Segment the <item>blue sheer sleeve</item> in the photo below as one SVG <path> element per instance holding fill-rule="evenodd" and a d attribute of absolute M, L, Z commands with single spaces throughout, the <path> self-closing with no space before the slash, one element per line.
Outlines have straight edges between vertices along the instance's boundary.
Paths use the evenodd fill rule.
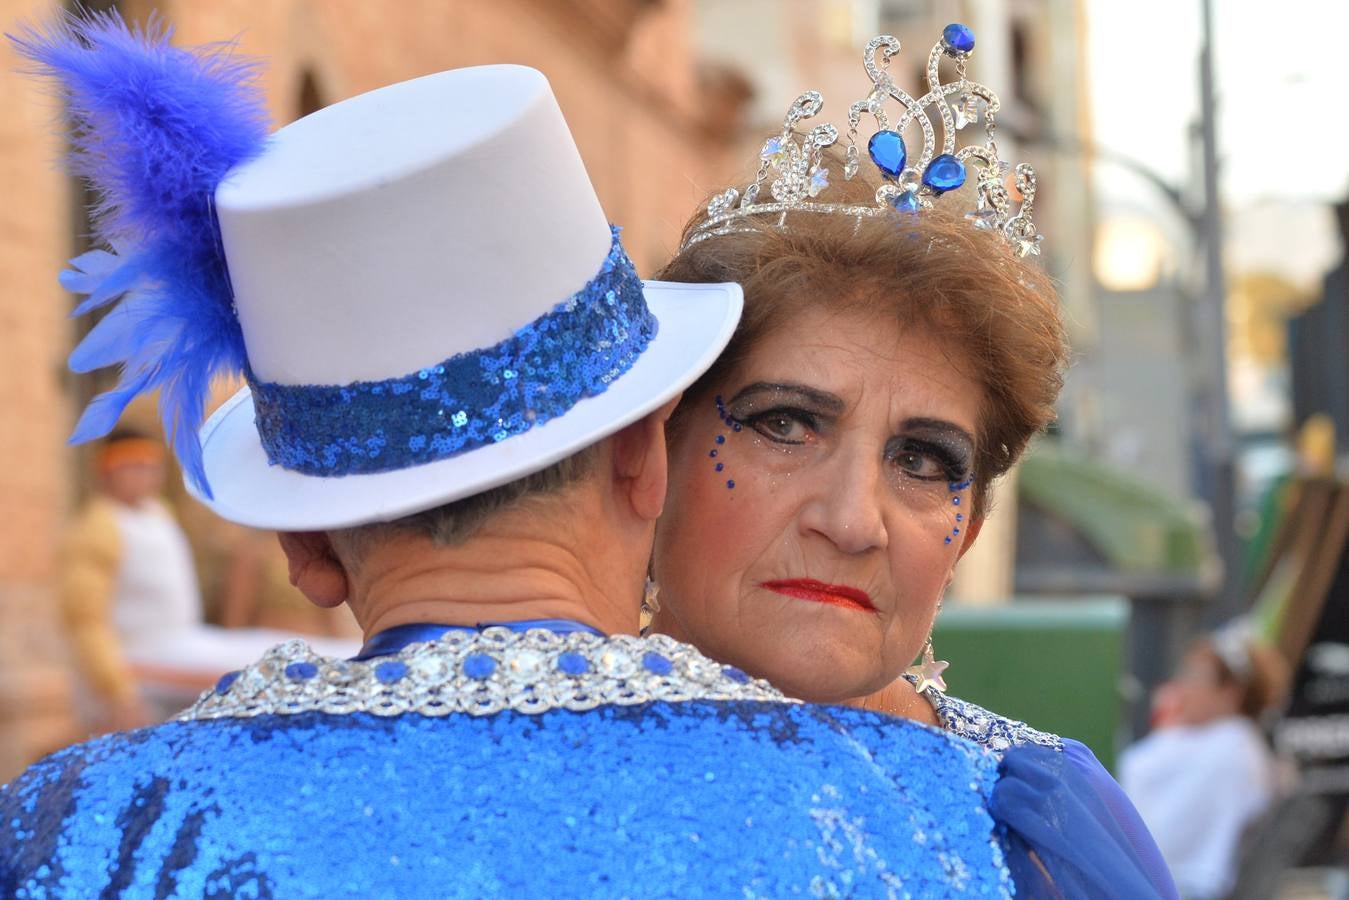
<path fill-rule="evenodd" d="M 1009 864 L 1020 895 L 1033 897 L 1096 898 L 1178 898 L 1178 893 L 1160 853 L 1134 807 L 1087 747 L 1075 741 L 1063 740 L 1063 752 L 1035 745 L 1018 746 L 1006 752 L 990 806 L 994 818 L 1005 830 Z"/>

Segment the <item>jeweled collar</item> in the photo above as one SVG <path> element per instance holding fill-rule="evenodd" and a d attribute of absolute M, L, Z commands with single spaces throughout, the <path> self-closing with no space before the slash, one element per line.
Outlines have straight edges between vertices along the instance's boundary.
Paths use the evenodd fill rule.
<path fill-rule="evenodd" d="M 376 634 L 366 641 L 353 660 L 362 661 L 381 656 L 391 655 L 414 643 L 435 641 L 451 630 L 475 632 L 494 627 L 505 628 L 515 632 L 543 629 L 559 634 L 584 632 L 603 637 L 603 632 L 591 626 L 573 620 L 559 619 L 537 619 L 497 623 L 480 623 L 474 626 L 454 625 L 435 623 L 411 623 L 390 628 Z"/>
<path fill-rule="evenodd" d="M 1012 747 L 1033 744 L 1063 750 L 1062 739 L 1056 735 L 1036 729 L 1024 722 L 1008 718 L 930 687 L 919 695 L 932 705 L 943 730 L 976 743 L 1000 755 Z M 903 678 L 916 686 L 916 678 L 904 673 Z"/>
<path fill-rule="evenodd" d="M 317 712 L 337 714 L 364 712 L 388 717 L 407 713 L 434 716 L 454 714 L 489 715 L 506 710 L 535 714 L 555 709 L 588 710 L 603 705 L 633 705 L 652 701 L 743 700 L 794 703 L 764 681 L 711 660 L 691 646 L 662 635 L 647 638 L 598 635 L 587 629 L 562 633 L 539 627 L 519 632 L 503 625 L 479 630 L 448 628 L 433 640 L 409 643 L 393 652 L 364 659 L 340 660 L 320 656 L 298 639 L 273 647 L 258 663 L 228 675 L 177 718 L 182 721 Z"/>

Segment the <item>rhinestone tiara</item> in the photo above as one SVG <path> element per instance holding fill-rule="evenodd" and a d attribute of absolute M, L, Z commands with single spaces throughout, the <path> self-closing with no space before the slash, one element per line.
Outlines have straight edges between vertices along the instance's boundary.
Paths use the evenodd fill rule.
<path fill-rule="evenodd" d="M 872 39 L 865 47 L 862 63 L 873 86 L 868 96 L 850 105 L 842 177 L 849 182 L 858 174 L 860 154 L 856 142 L 863 115 L 871 115 L 878 127 L 867 143 L 868 156 L 885 181 L 875 192 L 874 203 L 842 203 L 819 199 L 831 186 L 825 151 L 837 143 L 839 135 L 834 124 L 818 124 L 805 133 L 797 126 L 820 113 L 824 100 L 818 91 L 805 91 L 790 106 L 781 133 L 768 139 L 762 148 L 757 176 L 742 192 L 733 186 L 715 195 L 707 205 L 707 217 L 688 234 L 680 250 L 707 238 L 753 230 L 750 217 L 775 216 L 777 228 L 785 228 L 789 214 L 808 213 L 864 217 L 929 210 L 937 198 L 966 184 L 970 166 L 976 167 L 976 207 L 965 216 L 977 228 L 1000 232 L 1018 256 L 1039 255 L 1042 238 L 1031 221 L 1037 176 L 1028 163 L 1015 166 L 1015 187 L 1022 200 L 1016 205 L 1005 181 L 1011 166 L 1000 158 L 994 136 L 999 100 L 989 88 L 966 78 L 966 66 L 975 45 L 973 32 L 962 24 L 950 24 L 929 54 L 926 75 L 928 91 L 917 100 L 896 85 L 886 69 L 901 47 L 900 40 L 887 34 Z M 957 132 L 980 121 L 980 101 L 983 105 L 984 141 L 956 149 Z M 921 154 L 911 166 L 903 133 L 916 122 L 924 140 Z M 943 57 L 953 61 L 957 80 L 943 85 L 939 70 Z M 891 99 L 903 109 L 892 129 L 886 106 Z M 941 152 L 937 151 L 934 114 L 942 133 Z M 759 200 L 766 180 L 772 200 Z"/>

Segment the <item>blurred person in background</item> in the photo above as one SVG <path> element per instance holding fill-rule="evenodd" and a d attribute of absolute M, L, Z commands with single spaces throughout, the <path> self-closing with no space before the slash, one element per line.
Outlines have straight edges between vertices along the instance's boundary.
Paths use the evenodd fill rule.
<path fill-rule="evenodd" d="M 275 532 L 244 529 L 229 546 L 219 608 L 219 624 L 227 628 L 264 628 L 302 635 L 359 640 L 360 630 L 348 608 L 325 609 L 312 604 L 290 583 L 287 559 L 280 546 Z"/>
<path fill-rule="evenodd" d="M 205 623 L 199 581 L 188 539 L 163 498 L 167 468 L 164 444 L 134 430 L 119 428 L 101 442 L 95 454 L 95 492 L 72 520 L 63 543 L 61 586 L 62 612 L 81 684 L 89 698 L 88 723 L 98 730 L 127 730 L 159 720 L 183 707 L 223 673 L 246 663 L 269 646 L 291 637 L 293 632 L 264 629 L 226 629 Z M 327 647 L 338 653 L 356 648 L 356 640 L 336 641 Z"/>
<path fill-rule="evenodd" d="M 104 730 L 122 730 L 147 724 L 154 718 L 142 695 L 132 660 L 152 659 L 160 642 L 199 621 L 201 606 L 197 577 L 187 539 L 162 498 L 166 471 L 164 446 L 144 434 L 124 429 L 113 432 L 95 451 L 95 492 L 70 523 L 64 540 L 61 571 L 62 614 L 83 684 L 93 696 L 92 724 Z"/>
<path fill-rule="evenodd" d="M 1154 731 L 1125 751 L 1120 760 L 1120 781 L 1156 839 L 1183 896 L 1195 898 L 1222 898 L 1233 886 L 1242 836 L 1270 805 L 1278 787 L 1275 761 L 1258 723 L 1261 717 L 1281 701 L 1287 682 L 1287 668 L 1279 654 L 1256 639 L 1240 624 L 1226 627 L 1196 642 L 1186 654 L 1175 677 L 1158 688 L 1154 704 Z"/>
<path fill-rule="evenodd" d="M 690 283 L 737 281 L 745 290 L 745 314 L 726 352 L 685 394 L 670 420 L 671 494 L 656 530 L 650 632 L 670 635 L 808 702 L 852 705 L 937 727 L 976 743 L 1004 759 L 993 808 L 1015 835 L 1025 825 L 1054 889 L 1068 896 L 1170 896 L 1174 890 L 1162 859 L 1128 800 L 1087 747 L 946 695 L 930 633 L 956 564 L 977 538 L 990 506 L 992 484 L 1013 466 L 1032 437 L 1052 419 L 1068 352 L 1058 300 L 1042 269 L 1027 258 L 1040 244 L 1029 218 L 1034 173 L 1017 170 L 1025 204 L 1015 216 L 999 176 L 981 177 L 975 213 L 940 193 L 964 182 L 965 166 L 951 153 L 907 171 L 903 143 L 882 121 L 868 145 L 872 163 L 849 166 L 845 155 L 821 150 L 832 137 L 807 121 L 820 109 L 819 95 L 803 94 L 790 109 L 783 133 L 767 140 L 757 182 L 717 195 L 686 224 L 682 249 L 657 278 Z M 935 51 L 962 63 L 974 40 L 963 25 L 951 25 Z M 899 49 L 894 38 L 878 38 L 868 47 L 868 71 Z M 772 200 L 753 202 L 770 180 Z M 1017 881 L 1037 897 L 1032 874 Z"/>

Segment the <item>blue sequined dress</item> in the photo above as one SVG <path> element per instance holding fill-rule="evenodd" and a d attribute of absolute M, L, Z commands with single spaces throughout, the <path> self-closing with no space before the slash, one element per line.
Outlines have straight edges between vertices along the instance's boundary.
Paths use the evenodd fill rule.
<path fill-rule="evenodd" d="M 952 733 L 863 711 L 802 705 L 674 640 L 489 628 L 482 631 L 449 630 L 437 639 L 347 661 L 318 658 L 301 641 L 284 645 L 219 685 L 173 722 L 69 748 L 42 761 L 0 791 L 0 893 L 23 898 L 74 896 L 615 896 L 1012 896 L 1025 866 L 1027 841 L 994 817 L 1007 760 Z"/>

